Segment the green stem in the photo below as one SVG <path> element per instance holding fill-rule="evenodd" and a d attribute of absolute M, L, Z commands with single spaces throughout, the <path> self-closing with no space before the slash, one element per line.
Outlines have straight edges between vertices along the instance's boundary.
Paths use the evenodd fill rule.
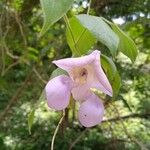
<path fill-rule="evenodd" d="M 54 134 L 52 138 L 51 146 L 51 150 L 54 150 L 54 143 L 56 135 L 61 124 L 65 116 L 65 110 L 63 110 L 63 114 L 54 132 Z"/>

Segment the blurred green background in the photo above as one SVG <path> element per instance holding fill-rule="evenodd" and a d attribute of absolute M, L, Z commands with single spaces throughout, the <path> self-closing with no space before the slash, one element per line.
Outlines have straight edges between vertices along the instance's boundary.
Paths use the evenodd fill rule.
<path fill-rule="evenodd" d="M 67 43 L 65 35 L 65 24 L 63 19 L 61 19 L 51 27 L 47 33 L 43 37 L 39 38 L 39 33 L 41 30 L 43 22 L 43 16 L 39 0 L 0 0 L 0 150 L 49 150 L 53 134 L 61 116 L 61 112 L 55 112 L 49 109 L 42 94 L 45 84 L 49 79 L 52 72 L 57 67 L 51 63 L 54 60 L 71 56 L 71 52 Z M 118 150 L 122 149 L 131 150 L 146 150 L 150 149 L 150 61 L 150 0 L 92 0 L 90 14 L 98 16 L 102 16 L 117 23 L 134 41 L 138 47 L 139 53 L 134 64 L 124 55 L 120 53 L 115 59 L 115 63 L 122 79 L 122 85 L 118 97 L 109 104 L 109 107 L 106 106 L 104 121 L 99 125 L 88 130 L 83 127 L 78 123 L 76 110 L 68 108 L 66 111 L 66 116 L 62 124 L 56 137 L 55 145 L 55 149 L 60 150 L 74 149 L 75 150 Z M 70 18 L 73 14 L 87 13 L 88 1 L 84 0 L 76 0 L 68 14 Z M 35 107 L 35 116 L 30 135 L 28 129 L 28 114 Z M 102 45 L 98 42 L 95 47 L 103 51 Z"/>

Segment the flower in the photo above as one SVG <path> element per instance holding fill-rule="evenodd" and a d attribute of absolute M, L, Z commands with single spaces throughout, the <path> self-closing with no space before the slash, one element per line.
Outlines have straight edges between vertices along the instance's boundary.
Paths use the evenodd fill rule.
<path fill-rule="evenodd" d="M 102 91 L 110 96 L 112 96 L 112 88 L 101 66 L 100 61 L 100 51 L 96 50 L 90 54 L 82 57 L 74 58 L 68 58 L 55 61 L 53 61 L 53 63 L 63 70 L 67 71 L 68 75 L 61 75 L 54 78 L 48 82 L 45 89 L 46 91 L 47 103 L 50 108 L 57 110 L 61 110 L 65 109 L 68 105 L 71 94 L 72 94 L 73 98 L 80 103 L 80 109 L 79 107 L 78 117 L 81 124 L 86 127 L 91 127 L 96 125 L 101 122 L 104 114 L 104 106 L 102 100 L 94 94 L 91 90 L 91 88 L 95 88 Z"/>

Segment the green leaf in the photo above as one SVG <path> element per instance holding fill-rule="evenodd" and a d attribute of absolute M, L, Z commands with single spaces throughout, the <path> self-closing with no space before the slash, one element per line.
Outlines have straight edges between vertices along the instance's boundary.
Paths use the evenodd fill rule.
<path fill-rule="evenodd" d="M 109 27 L 105 21 L 99 17 L 92 16 L 83 14 L 81 15 L 76 16 L 77 18 L 85 28 L 89 30 L 97 39 L 98 40 L 102 43 L 108 47 L 112 54 L 113 55 L 115 55 L 117 51 L 119 42 L 119 39 L 115 32 Z"/>
<path fill-rule="evenodd" d="M 130 106 L 127 101 L 127 99 L 126 101 L 123 97 L 123 99 L 121 99 L 125 107 L 128 108 L 129 111 L 132 112 L 133 112 Z"/>
<path fill-rule="evenodd" d="M 46 101 L 46 98 L 45 89 L 44 89 L 41 94 L 38 101 L 39 103 L 43 101 Z"/>
<path fill-rule="evenodd" d="M 113 90 L 113 98 L 114 98 L 118 95 L 121 85 L 121 79 L 118 72 L 116 67 L 113 61 L 108 57 L 104 55 L 101 55 L 101 63 L 104 70 L 109 80 Z"/>
<path fill-rule="evenodd" d="M 120 40 L 118 48 L 119 52 L 120 51 L 124 54 L 131 59 L 132 62 L 134 62 L 138 53 L 138 51 L 134 42 L 129 36 L 125 33 L 115 24 L 109 21 L 104 18 L 102 19 L 105 20 L 109 25 L 110 23 L 110 25 L 115 33 L 119 36 Z"/>
<path fill-rule="evenodd" d="M 29 134 L 31 134 L 31 130 L 34 120 L 35 109 L 33 109 L 28 115 L 28 126 Z"/>
<path fill-rule="evenodd" d="M 117 69 L 113 61 L 108 57 L 102 54 L 101 55 L 101 62 L 102 66 L 104 69 L 106 74 L 108 75 L 109 79 L 109 80 L 113 80 L 114 76 L 117 71 Z"/>
<path fill-rule="evenodd" d="M 69 19 L 70 26 L 71 28 L 71 32 L 67 27 L 66 34 L 68 44 L 74 55 L 82 55 L 88 52 L 95 43 L 96 42 L 96 38 L 86 29 L 84 28 L 76 17 L 71 17 L 73 18 Z M 72 37 L 73 34 L 74 40 Z"/>
<path fill-rule="evenodd" d="M 63 74 L 67 74 L 67 72 L 60 68 L 58 68 L 54 70 L 51 75 L 50 79 L 54 78 L 55 77 Z"/>
<path fill-rule="evenodd" d="M 120 40 L 119 47 L 118 47 L 120 51 L 130 58 L 132 62 L 134 62 L 138 53 L 136 46 L 133 40 L 122 31 L 117 25 L 113 24 L 112 25 L 113 30 L 117 33 L 120 38 Z"/>
<path fill-rule="evenodd" d="M 41 31 L 40 36 L 41 36 L 49 29 L 51 25 L 58 21 L 70 8 L 73 3 L 73 0 L 40 0 L 43 12 L 44 12 L 44 24 Z"/>
<path fill-rule="evenodd" d="M 120 76 L 118 72 L 116 72 L 114 76 L 113 80 L 110 81 L 113 89 L 113 98 L 117 97 L 118 94 L 120 90 L 121 84 L 121 80 Z"/>

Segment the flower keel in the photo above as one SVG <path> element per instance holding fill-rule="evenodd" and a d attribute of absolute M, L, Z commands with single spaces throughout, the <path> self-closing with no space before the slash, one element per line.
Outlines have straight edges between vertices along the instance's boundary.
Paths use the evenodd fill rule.
<path fill-rule="evenodd" d="M 104 113 L 104 106 L 102 102 L 97 96 L 93 94 L 92 96 L 87 99 L 87 100 L 82 103 L 79 109 L 78 117 L 81 124 L 86 127 L 91 127 L 96 125 L 100 123 L 102 120 Z"/>
<path fill-rule="evenodd" d="M 54 78 L 48 82 L 45 88 L 47 101 L 48 106 L 53 109 L 58 110 L 62 110 L 66 108 L 68 106 L 71 93 L 71 87 L 72 89 L 71 80 L 68 76 L 64 75 L 59 75 L 61 76 L 58 76 Z"/>

